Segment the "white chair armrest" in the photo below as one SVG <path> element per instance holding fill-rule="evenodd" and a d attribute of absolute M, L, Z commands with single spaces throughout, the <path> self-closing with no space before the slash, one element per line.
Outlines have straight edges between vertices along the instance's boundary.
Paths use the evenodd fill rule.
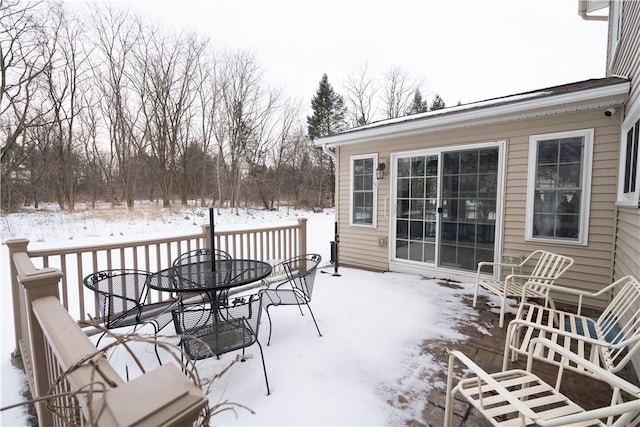
<path fill-rule="evenodd" d="M 518 319 L 516 318 L 509 323 L 508 329 L 510 330 L 519 325 L 535 328 L 545 332 L 556 334 L 566 337 L 585 342 L 586 343 L 615 349 L 625 347 L 634 344 L 640 340 L 640 335 L 618 342 L 614 344 L 607 341 L 592 338 L 567 331 L 563 331 L 556 328 L 533 322 L 522 319 Z M 538 340 L 542 340 L 542 338 L 535 338 L 531 340 L 531 342 Z M 548 342 L 556 348 L 557 344 L 550 342 Z M 507 332 L 507 337 L 511 336 L 509 331 Z M 529 349 L 531 349 L 531 344 L 529 344 Z M 581 357 L 580 360 L 584 360 Z"/>
<path fill-rule="evenodd" d="M 527 369 L 530 373 L 534 359 L 533 355 L 536 345 L 541 345 L 548 348 L 577 364 L 582 366 L 612 386 L 628 393 L 640 399 L 640 388 L 639 388 L 616 375 L 598 366 L 563 347 L 545 338 L 533 338 L 529 345 L 529 351 L 527 361 Z"/>
<path fill-rule="evenodd" d="M 456 358 L 461 362 L 478 377 L 492 387 L 494 391 L 495 391 L 505 398 L 513 407 L 526 417 L 535 421 L 540 417 L 523 403 L 490 375 L 461 352 L 455 350 L 450 352 L 449 363 L 449 370 L 447 392 L 449 394 L 451 389 L 450 385 L 453 375 L 453 366 Z"/>

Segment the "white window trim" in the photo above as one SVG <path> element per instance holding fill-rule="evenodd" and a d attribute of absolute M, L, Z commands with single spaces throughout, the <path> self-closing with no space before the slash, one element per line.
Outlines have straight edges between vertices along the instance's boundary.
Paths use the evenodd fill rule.
<path fill-rule="evenodd" d="M 376 168 L 378 164 L 378 154 L 376 153 L 356 155 L 350 157 L 350 167 L 349 171 L 350 175 L 349 208 L 349 220 L 350 226 L 365 228 L 377 228 L 377 214 L 378 204 L 377 200 L 378 190 L 378 180 L 376 174 Z M 368 159 L 373 158 L 373 215 L 372 224 L 368 224 L 354 223 L 353 201 L 354 187 L 353 177 L 354 167 L 354 160 Z"/>
<path fill-rule="evenodd" d="M 625 171 L 626 165 L 627 135 L 628 132 L 640 118 L 640 103 L 638 103 L 627 115 L 621 127 L 620 140 L 619 169 L 618 167 L 618 183 L 617 200 L 616 204 L 619 206 L 640 207 L 640 149 L 638 153 L 638 169 L 636 177 L 636 191 L 632 193 L 623 193 Z"/>
<path fill-rule="evenodd" d="M 526 206 L 525 241 L 541 242 L 565 245 L 575 245 L 586 246 L 588 243 L 590 208 L 592 166 L 594 135 L 594 129 L 583 129 L 571 131 L 533 135 L 529 137 L 529 156 L 527 185 Z M 565 138 L 570 138 L 573 137 L 584 137 L 583 162 L 581 182 L 581 186 L 583 193 L 581 199 L 579 230 L 579 235 L 577 240 L 572 240 L 557 238 L 553 238 L 533 237 L 534 200 L 535 198 L 535 180 L 537 168 L 537 151 L 538 141 L 543 140 Z"/>
<path fill-rule="evenodd" d="M 611 3 L 611 29 L 610 34 L 611 38 L 609 41 L 609 65 L 608 63 L 609 70 L 611 70 L 616 59 L 618 51 L 619 43 L 621 37 L 622 25 L 622 9 L 623 5 L 621 0 L 613 0 Z"/>

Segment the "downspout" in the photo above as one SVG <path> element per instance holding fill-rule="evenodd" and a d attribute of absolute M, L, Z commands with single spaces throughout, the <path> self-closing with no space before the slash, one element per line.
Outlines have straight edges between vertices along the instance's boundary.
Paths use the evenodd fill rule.
<path fill-rule="evenodd" d="M 322 149 L 325 154 L 326 154 L 335 162 L 337 157 L 335 153 L 331 151 L 328 147 L 328 144 L 324 143 L 323 145 L 322 143 Z M 337 165 L 336 166 L 337 168 Z"/>
<path fill-rule="evenodd" d="M 337 156 L 335 152 L 331 151 L 326 143 L 322 143 L 322 148 L 323 152 L 331 158 L 334 163 L 335 176 L 334 191 L 335 198 L 334 203 L 335 227 L 336 225 L 335 231 L 336 237 L 339 233 L 338 226 L 338 219 L 340 211 L 339 210 L 339 181 L 338 177 L 341 175 L 338 172 L 338 165 Z"/>
<path fill-rule="evenodd" d="M 588 4 L 590 0 L 579 0 L 578 14 L 583 20 L 592 21 L 608 21 L 608 15 L 589 15 Z M 616 1 L 612 0 L 610 1 Z"/>

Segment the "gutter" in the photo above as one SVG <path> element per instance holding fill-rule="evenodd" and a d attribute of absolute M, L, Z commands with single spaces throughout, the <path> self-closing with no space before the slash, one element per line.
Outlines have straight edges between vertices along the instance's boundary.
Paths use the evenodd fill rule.
<path fill-rule="evenodd" d="M 541 115 L 549 115 L 551 110 L 555 110 L 561 107 L 566 110 L 566 104 L 577 104 L 586 105 L 586 109 L 606 108 L 610 106 L 623 104 L 627 99 L 631 84 L 629 81 L 580 91 L 540 97 L 533 97 L 525 100 L 517 99 L 518 96 L 504 98 L 499 104 L 473 108 L 474 104 L 468 104 L 466 108 L 452 107 L 451 114 L 441 114 L 412 119 L 407 117 L 402 121 L 390 122 L 380 122 L 380 124 L 359 129 L 358 128 L 335 135 L 320 138 L 316 144 L 325 148 L 374 140 L 392 136 L 405 135 L 455 128 L 484 123 L 488 120 L 492 122 L 507 121 L 517 115 L 525 115 L 534 110 L 539 110 Z M 607 103 L 593 104 L 596 99 L 610 98 Z M 509 102 L 510 98 L 517 98 L 515 102 Z"/>
<path fill-rule="evenodd" d="M 591 10 L 589 10 L 589 4 L 593 2 L 590 0 L 579 0 L 578 9 L 578 13 L 580 17 L 584 20 L 591 21 L 608 21 L 608 15 L 589 15 L 589 13 L 594 11 L 604 9 L 602 8 L 608 7 L 608 1 L 606 6 L 594 5 L 595 7 Z"/>

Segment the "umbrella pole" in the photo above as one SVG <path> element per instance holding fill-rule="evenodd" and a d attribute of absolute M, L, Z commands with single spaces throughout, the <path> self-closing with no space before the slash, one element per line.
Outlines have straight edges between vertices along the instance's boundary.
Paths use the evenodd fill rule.
<path fill-rule="evenodd" d="M 210 234 L 211 260 L 211 268 L 215 273 L 215 238 L 214 233 L 215 229 L 214 218 L 214 208 L 210 206 L 209 211 L 210 230 Z"/>

